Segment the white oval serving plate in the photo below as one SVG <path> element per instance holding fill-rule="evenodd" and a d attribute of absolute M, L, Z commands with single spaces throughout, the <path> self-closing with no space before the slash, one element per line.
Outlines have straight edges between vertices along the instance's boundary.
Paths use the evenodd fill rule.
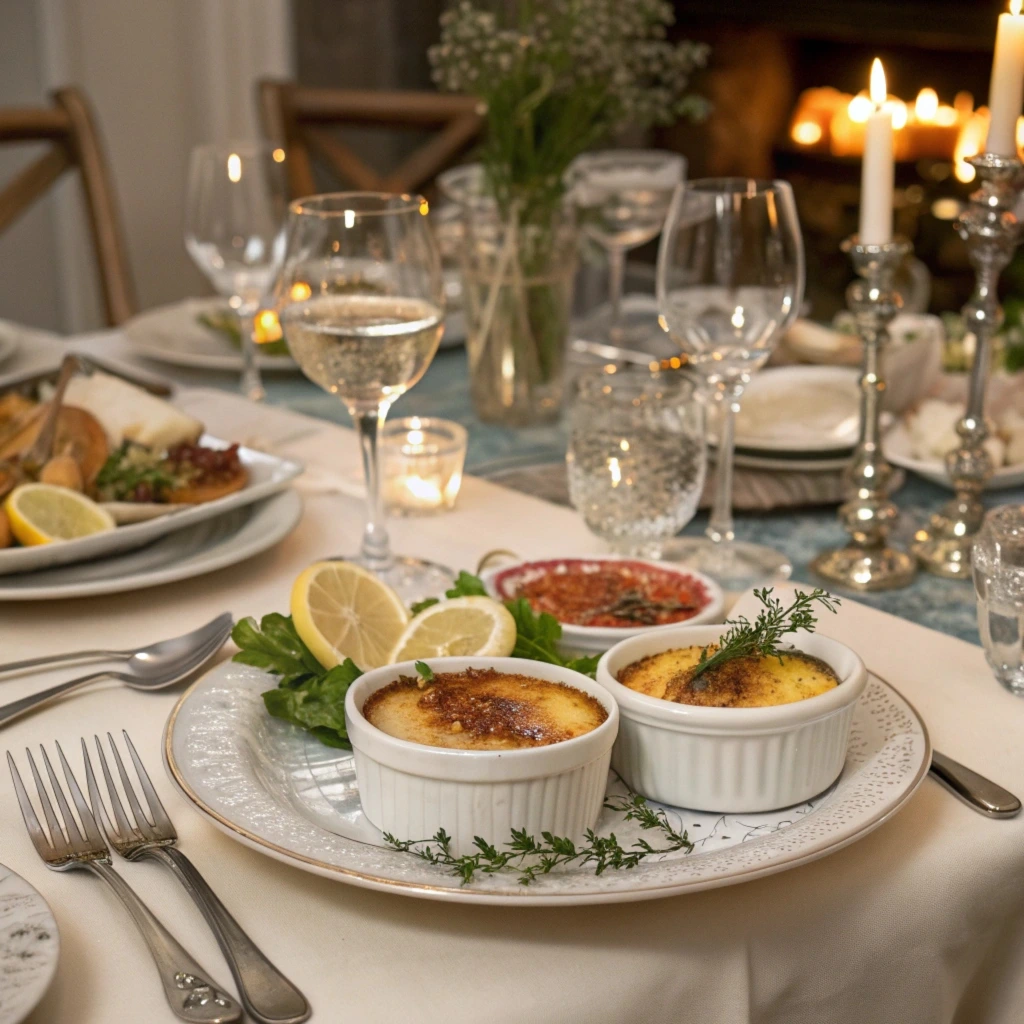
<path fill-rule="evenodd" d="M 257 503 L 238 508 L 164 536 L 140 548 L 92 561 L 80 562 L 37 572 L 0 576 L 0 602 L 74 598 L 126 592 L 194 577 L 241 562 L 273 546 L 293 530 L 301 518 L 302 500 L 294 490 L 286 490 Z"/>
<path fill-rule="evenodd" d="M 639 901 L 733 884 L 792 868 L 835 851 L 859 839 L 893 815 L 908 800 L 927 773 L 932 751 L 926 730 L 914 709 L 892 687 L 872 676 L 856 710 L 846 764 L 838 781 L 825 793 L 800 806 L 764 814 L 710 814 L 666 808 L 673 825 L 687 830 L 696 850 L 643 861 L 636 869 L 594 875 L 592 867 L 560 869 L 525 887 L 508 874 L 485 875 L 465 886 L 444 869 L 387 847 L 361 811 L 351 752 L 328 748 L 295 727 L 267 716 L 260 693 L 276 685 L 275 678 L 257 669 L 228 662 L 211 670 L 186 692 L 170 716 L 164 736 L 164 760 L 171 779 L 188 800 L 215 825 L 243 844 L 304 870 L 352 884 L 398 894 L 471 903 L 530 906 Z M 604 811 L 597 832 L 613 830 L 624 847 L 641 837 L 656 841 L 658 837 L 623 821 L 621 813 Z M 619 782 L 611 782 L 612 791 L 622 792 Z M 483 837 L 499 844 L 504 837 Z"/>

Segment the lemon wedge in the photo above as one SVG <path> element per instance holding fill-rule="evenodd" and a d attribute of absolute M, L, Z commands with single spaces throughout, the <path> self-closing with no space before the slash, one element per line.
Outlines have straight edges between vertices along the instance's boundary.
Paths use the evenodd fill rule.
<path fill-rule="evenodd" d="M 8 497 L 4 505 L 13 535 L 22 545 L 33 546 L 81 538 L 114 529 L 116 524 L 110 513 L 81 493 L 59 486 L 42 483 L 26 483 L 15 488 Z"/>
<path fill-rule="evenodd" d="M 404 630 L 409 618 L 408 612 L 395 592 L 368 571 L 353 563 L 341 561 L 325 561 L 312 564 L 296 579 L 291 592 L 290 609 L 296 632 L 324 668 L 330 668 L 349 658 L 364 671 L 387 664 L 389 654 Z"/>
<path fill-rule="evenodd" d="M 427 608 L 411 620 L 393 648 L 389 659 L 390 663 L 434 657 L 455 656 L 490 656 L 501 657 L 510 655 L 515 647 L 517 630 L 514 618 L 503 605 L 486 596 L 469 596 L 442 601 Z"/>

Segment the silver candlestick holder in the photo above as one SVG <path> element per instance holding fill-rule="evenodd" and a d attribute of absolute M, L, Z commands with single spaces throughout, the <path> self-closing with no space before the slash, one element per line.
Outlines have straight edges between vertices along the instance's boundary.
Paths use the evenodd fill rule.
<path fill-rule="evenodd" d="M 961 443 L 945 457 L 946 468 L 956 496 L 931 518 L 928 525 L 916 532 L 912 550 L 927 571 L 950 578 L 968 578 L 971 570 L 970 551 L 985 514 L 980 495 L 993 471 L 992 460 L 984 445 L 988 432 L 984 416 L 986 389 L 990 370 L 992 341 L 1004 318 L 997 294 L 998 279 L 1021 239 L 1022 226 L 1014 211 L 1024 182 L 1024 165 L 1016 158 L 987 153 L 970 159 L 983 184 L 970 196 L 970 203 L 957 219 L 956 229 L 967 244 L 968 253 L 977 275 L 974 293 L 962 309 L 967 330 L 975 336 L 975 347 L 965 414 L 956 427 Z"/>
<path fill-rule="evenodd" d="M 885 385 L 880 369 L 880 355 L 889 339 L 887 327 L 903 303 L 893 284 L 894 275 L 912 249 L 909 241 L 899 238 L 882 245 L 861 244 L 856 236 L 843 243 L 843 250 L 849 253 L 858 277 L 847 289 L 847 303 L 854 316 L 864 349 L 861 381 L 861 417 L 859 441 L 852 460 L 844 472 L 845 503 L 839 509 L 839 519 L 852 540 L 845 547 L 820 553 L 811 563 L 812 570 L 832 583 L 861 591 L 892 590 L 909 584 L 916 574 L 916 565 L 912 555 L 888 546 L 887 536 L 899 513 L 888 492 L 893 470 L 882 454 L 879 423 L 880 401 Z"/>

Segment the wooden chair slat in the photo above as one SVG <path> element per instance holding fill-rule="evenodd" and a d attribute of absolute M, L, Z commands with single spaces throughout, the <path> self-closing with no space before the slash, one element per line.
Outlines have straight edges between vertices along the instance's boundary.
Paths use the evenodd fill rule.
<path fill-rule="evenodd" d="M 315 156 L 342 180 L 342 187 L 379 191 L 418 191 L 429 185 L 437 174 L 457 161 L 481 131 L 484 122 L 480 102 L 472 97 L 408 91 L 368 91 L 314 88 L 268 79 L 258 85 L 258 103 L 265 137 L 284 144 L 288 153 L 289 188 L 294 198 L 318 192 L 313 166 Z M 344 127 L 406 129 L 440 129 L 432 138 L 387 173 L 380 173 L 368 165 L 352 148 L 327 130 Z"/>
<path fill-rule="evenodd" d="M 72 160 L 66 148 L 59 143 L 49 147 L 45 153 L 21 170 L 0 192 L 0 233 L 8 228 L 39 198 L 51 187 L 72 164 Z"/>
<path fill-rule="evenodd" d="M 0 108 L 0 143 L 18 143 L 32 141 L 50 141 L 54 144 L 40 157 L 17 174 L 0 193 L 0 232 L 5 229 L 50 188 L 65 171 L 76 167 L 80 172 L 107 323 L 114 327 L 134 315 L 136 303 L 122 225 L 104 151 L 92 113 L 83 95 L 75 87 L 66 87 L 53 92 L 54 106 L 46 108 Z"/>
<path fill-rule="evenodd" d="M 362 161 L 345 145 L 324 131 L 310 129 L 306 132 L 310 142 L 327 160 L 349 188 L 368 191 L 382 191 L 383 181 L 379 175 Z"/>

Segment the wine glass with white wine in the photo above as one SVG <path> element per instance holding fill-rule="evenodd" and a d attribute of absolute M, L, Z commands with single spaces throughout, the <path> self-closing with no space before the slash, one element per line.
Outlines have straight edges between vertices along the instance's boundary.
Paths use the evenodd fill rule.
<path fill-rule="evenodd" d="M 345 403 L 359 434 L 367 492 L 367 518 L 360 552 L 350 559 L 373 572 L 407 600 L 437 594 L 452 584 L 453 575 L 448 569 L 417 558 L 392 556 L 382 510 L 377 446 L 379 433 L 391 404 L 420 380 L 435 355 L 444 327 L 444 287 L 439 250 L 427 220 L 428 203 L 420 196 L 367 192 L 350 192 L 314 196 L 293 202 L 289 208 L 284 263 L 276 287 L 278 315 L 289 349 L 306 376 Z"/>
<path fill-rule="evenodd" d="M 767 546 L 734 540 L 732 510 L 732 478 L 736 413 L 749 378 L 766 363 L 777 341 L 798 315 L 804 288 L 804 250 L 793 194 L 787 182 L 725 178 L 695 180 L 678 189 L 662 234 L 657 273 L 658 304 L 662 326 L 687 354 L 689 366 L 702 378 L 718 410 L 716 488 L 706 538 L 676 541 L 665 549 L 665 556 L 707 573 L 729 590 L 743 590 L 754 584 L 789 575 L 792 567 L 784 554 Z"/>

